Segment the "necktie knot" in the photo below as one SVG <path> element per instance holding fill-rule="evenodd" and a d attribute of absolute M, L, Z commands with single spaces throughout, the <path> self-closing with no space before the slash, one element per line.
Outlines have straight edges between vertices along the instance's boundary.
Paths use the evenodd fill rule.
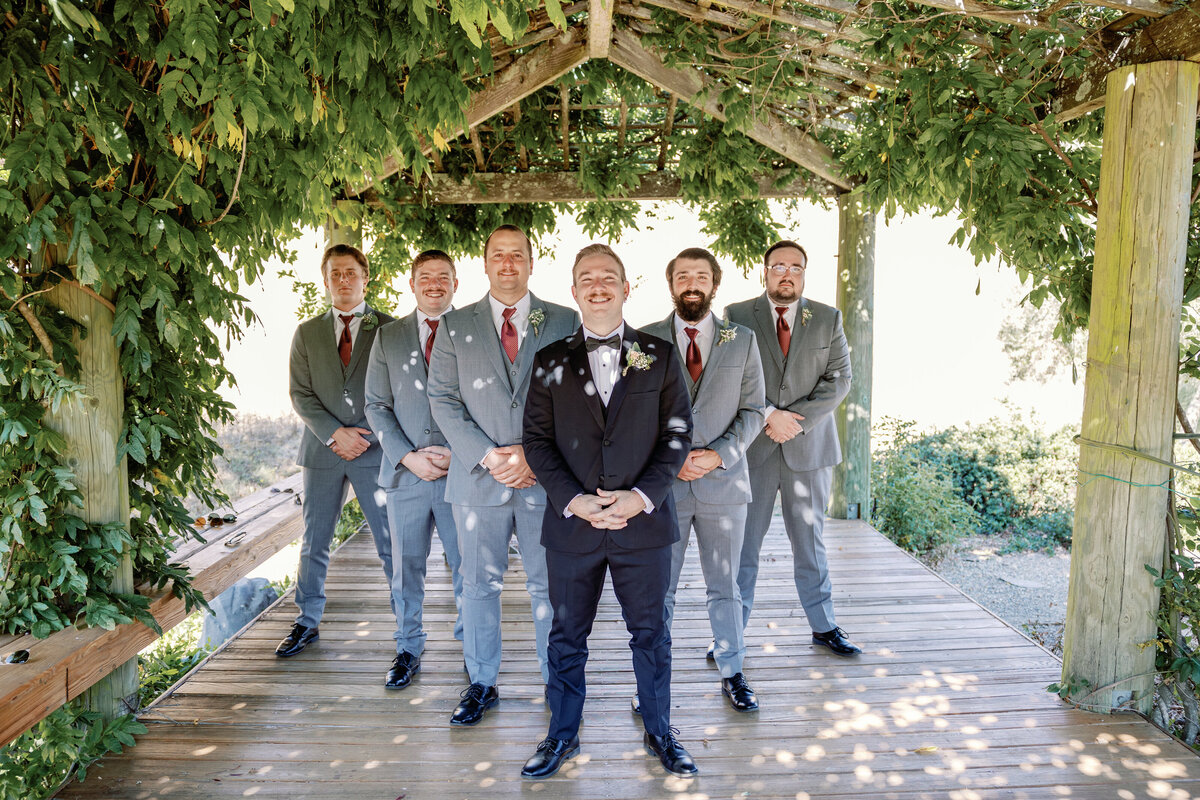
<path fill-rule="evenodd" d="M 779 321 L 782 325 L 787 326 L 787 322 L 785 316 L 788 310 L 787 306 L 776 306 L 775 310 L 779 317 Z"/>
<path fill-rule="evenodd" d="M 508 307 L 503 310 L 502 314 L 505 321 L 507 322 L 511 321 L 512 316 L 516 313 L 516 307 Z"/>
<path fill-rule="evenodd" d="M 616 333 L 606 338 L 602 338 L 588 337 L 585 342 L 586 350 L 590 353 L 602 347 L 608 347 L 616 349 L 620 349 L 620 338 Z"/>
<path fill-rule="evenodd" d="M 685 327 L 685 332 L 691 342 L 695 342 L 697 335 L 698 337 L 699 332 L 698 328 L 690 327 Z"/>
<path fill-rule="evenodd" d="M 353 314 L 344 315 L 340 314 L 338 315 L 344 326 L 348 326 L 354 318 Z"/>
<path fill-rule="evenodd" d="M 436 332 L 440 321 L 441 320 L 428 318 L 425 321 L 427 326 L 430 328 L 431 332 Z"/>

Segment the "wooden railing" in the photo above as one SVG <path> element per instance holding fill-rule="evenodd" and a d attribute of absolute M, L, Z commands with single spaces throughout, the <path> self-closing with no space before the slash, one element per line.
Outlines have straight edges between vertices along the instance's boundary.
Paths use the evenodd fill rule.
<path fill-rule="evenodd" d="M 157 639 L 157 633 L 140 623 L 130 623 L 108 631 L 101 628 L 67 629 L 40 640 L 30 636 L 0 637 L 0 658 L 19 649 L 29 651 L 28 661 L 21 664 L 0 664 L 0 745 L 6 745 L 56 709 L 75 698 Z M 173 560 L 187 565 L 194 585 L 208 599 L 214 598 L 302 534 L 300 495 L 301 479 L 298 474 L 233 503 L 239 521 L 216 528 L 204 528 L 206 542 L 188 541 L 180 547 Z M 167 591 L 151 592 L 142 587 L 142 593 L 151 597 L 151 611 L 165 633 L 187 617 L 184 602 Z"/>

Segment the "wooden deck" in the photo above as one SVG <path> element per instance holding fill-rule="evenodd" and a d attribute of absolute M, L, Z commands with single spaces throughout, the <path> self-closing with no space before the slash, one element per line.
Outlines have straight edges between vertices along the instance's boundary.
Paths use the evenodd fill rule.
<path fill-rule="evenodd" d="M 465 682 L 460 645 L 452 639 L 453 606 L 449 575 L 434 544 L 425 617 L 430 634 L 419 677 L 406 691 L 386 691 L 381 682 L 393 655 L 387 596 L 368 534 L 353 537 L 333 559 L 321 639 L 296 658 L 276 659 L 272 649 L 289 628 L 294 611 L 288 597 L 142 716 L 149 730 L 128 753 L 104 760 L 59 798 L 118 800 L 241 798 L 365 799 L 534 797 L 553 798 L 962 798 L 1188 798 L 1200 795 L 1200 763 L 1191 751 L 1134 715 L 1103 716 L 1072 710 L 1043 688 L 1059 677 L 1058 660 L 969 600 L 862 522 L 831 522 L 826 532 L 840 623 L 866 651 L 861 658 L 845 660 L 809 645 L 807 623 L 796 601 L 785 536 L 773 530 L 766 541 L 755 616 L 748 631 L 747 673 L 763 709 L 750 715 L 733 712 L 720 695 L 718 673 L 703 658 L 709 634 L 697 557 L 689 556 L 675 620 L 672 720 L 702 772 L 691 780 L 670 777 L 640 747 L 640 721 L 628 712 L 633 685 L 627 639 L 612 592 L 606 591 L 592 641 L 582 755 L 547 782 L 523 781 L 518 772 L 548 725 L 520 573 L 510 572 L 504 595 L 505 656 L 499 684 L 501 703 L 475 728 L 453 729 L 447 722 Z"/>

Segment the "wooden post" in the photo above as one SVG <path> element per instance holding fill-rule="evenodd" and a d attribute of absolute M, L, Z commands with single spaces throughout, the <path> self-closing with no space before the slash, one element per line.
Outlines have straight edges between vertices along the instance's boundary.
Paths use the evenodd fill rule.
<path fill-rule="evenodd" d="M 130 516 L 127 463 L 125 458 L 117 459 L 117 446 L 123 427 L 123 383 L 119 369 L 118 350 L 113 337 L 113 313 L 105 303 L 86 293 L 73 283 L 61 283 L 46 295 L 48 301 L 86 329 L 87 337 L 74 336 L 81 368 L 79 379 L 86 393 L 82 400 L 65 404 L 47 412 L 47 426 L 64 437 L 67 445 L 66 463 L 75 471 L 75 480 L 83 499 L 82 519 L 90 523 L 120 523 L 128 526 Z M 100 712 L 107 719 L 114 719 L 138 708 L 138 663 L 135 656 L 116 668 L 81 696 L 89 710 Z M 133 590 L 132 558 L 126 552 L 109 584 L 114 591 L 129 592 Z"/>
<path fill-rule="evenodd" d="M 362 250 L 363 244 L 363 219 L 364 207 L 360 201 L 338 201 L 336 214 L 332 214 L 327 217 L 325 228 L 325 235 L 326 247 L 338 244 L 349 244 Z"/>
<path fill-rule="evenodd" d="M 1063 681 L 1074 697 L 1099 710 L 1125 706 L 1147 711 L 1153 692 L 1154 649 L 1139 646 L 1155 637 L 1159 594 L 1145 565 L 1158 567 L 1163 561 L 1168 469 L 1142 458 L 1089 445 L 1088 441 L 1129 448 L 1146 455 L 1171 461 L 1180 320 L 1200 65 L 1183 62 L 1157 62 L 1114 70 L 1108 76 L 1083 421 L 1064 649 Z"/>
<path fill-rule="evenodd" d="M 871 451 L 870 447 L 873 347 L 873 314 L 875 246 L 875 214 L 864 208 L 860 193 L 852 192 L 838 195 L 839 222 L 838 278 L 837 305 L 843 313 L 843 324 L 850 348 L 852 383 L 848 396 L 834 414 L 843 452 L 843 462 L 834 469 L 830 513 L 833 518 L 869 519 L 871 507 Z"/>

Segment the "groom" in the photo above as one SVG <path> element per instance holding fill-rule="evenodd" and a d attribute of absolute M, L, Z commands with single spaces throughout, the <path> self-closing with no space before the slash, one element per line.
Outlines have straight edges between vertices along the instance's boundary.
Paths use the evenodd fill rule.
<path fill-rule="evenodd" d="M 521 772 L 525 778 L 546 778 L 580 750 L 578 735 L 584 702 L 587 644 L 607 570 L 631 637 L 630 645 L 645 730 L 644 745 L 670 773 L 687 776 L 698 772 L 692 758 L 676 739 L 669 722 L 671 653 L 664 598 L 670 581 L 672 546 L 679 538 L 672 487 L 688 453 L 692 429 L 690 401 L 673 344 L 635 330 L 623 321 L 622 309 L 630 291 L 622 262 L 608 245 L 594 244 L 581 249 L 574 264 L 572 293 L 580 308 L 583 329 L 538 351 L 525 408 L 523 445 L 528 462 L 545 488 L 547 501 L 542 529 L 553 618 L 548 644 L 547 702 L 552 715 L 548 733 Z"/>

